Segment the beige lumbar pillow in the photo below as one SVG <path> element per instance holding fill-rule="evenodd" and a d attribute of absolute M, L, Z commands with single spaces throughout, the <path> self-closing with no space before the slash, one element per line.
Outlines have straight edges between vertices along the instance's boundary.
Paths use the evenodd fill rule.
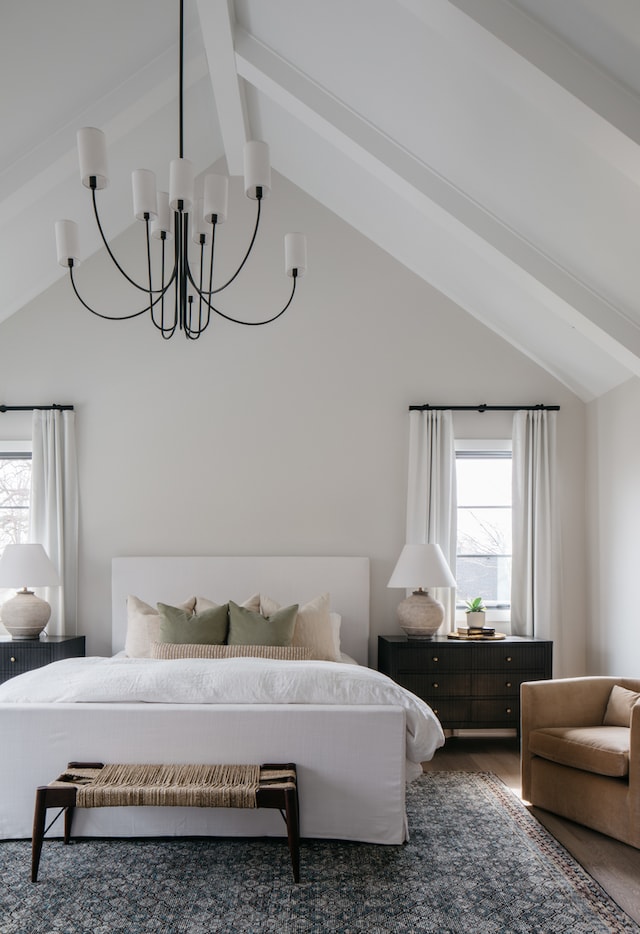
<path fill-rule="evenodd" d="M 313 659 L 333 661 L 340 661 L 339 616 L 330 613 L 330 595 L 326 592 L 298 609 L 292 641 L 293 646 L 310 647 Z M 261 595 L 260 610 L 263 616 L 271 616 L 280 609 L 279 605 L 269 597 Z"/>
<path fill-rule="evenodd" d="M 135 596 L 129 595 L 127 599 L 127 632 L 125 642 L 125 654 L 130 657 L 151 657 L 151 644 L 160 640 L 161 615 L 156 607 L 152 607 Z M 196 603 L 196 597 L 191 597 L 179 606 L 182 610 L 193 613 Z"/>
<path fill-rule="evenodd" d="M 241 657 L 251 657 L 282 660 L 311 660 L 311 650 L 307 648 L 290 646 L 254 645 L 181 644 L 161 643 L 153 643 L 151 658 L 162 659 L 195 658 L 206 658 L 223 659 Z"/>
<path fill-rule="evenodd" d="M 630 727 L 631 713 L 633 707 L 640 698 L 640 693 L 628 690 L 618 685 L 614 685 L 611 691 L 604 718 L 603 725 L 610 726 L 617 726 Z"/>

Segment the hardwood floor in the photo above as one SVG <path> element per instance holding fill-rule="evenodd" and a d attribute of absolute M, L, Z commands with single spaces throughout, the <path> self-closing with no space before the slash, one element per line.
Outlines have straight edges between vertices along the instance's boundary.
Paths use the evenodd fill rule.
<path fill-rule="evenodd" d="M 529 805 L 532 813 L 574 857 L 628 915 L 640 925 L 640 851 L 603 835 Z M 497 775 L 520 796 L 521 792 L 519 754 L 519 742 L 515 737 L 477 737 L 465 734 L 448 738 L 444 747 L 437 751 L 432 762 L 422 764 L 425 771 L 437 770 L 490 771 Z"/>

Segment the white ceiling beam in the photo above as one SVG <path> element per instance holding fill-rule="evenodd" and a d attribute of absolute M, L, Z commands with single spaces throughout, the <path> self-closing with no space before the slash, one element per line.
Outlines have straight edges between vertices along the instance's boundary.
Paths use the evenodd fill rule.
<path fill-rule="evenodd" d="M 245 141 L 250 138 L 249 123 L 243 89 L 237 75 L 234 45 L 235 20 L 232 0 L 197 0 L 203 39 L 226 157 L 228 170 L 231 175 L 243 175 L 243 149 Z"/>
<path fill-rule="evenodd" d="M 421 0 L 396 0 L 424 24 L 446 38 L 466 57 L 474 59 L 481 67 L 579 139 L 593 151 L 637 184 L 640 184 L 640 101 L 636 95 L 506 0 L 429 0 L 428 5 Z"/>
<path fill-rule="evenodd" d="M 550 307 L 555 306 L 562 318 L 592 338 L 596 334 L 610 353 L 626 365 L 636 365 L 640 359 L 640 329 L 627 315 L 503 223 L 471 198 L 280 57 L 243 30 L 236 31 L 236 54 L 238 74 L 345 154 L 375 178 L 440 225 L 462 239 L 480 255 L 509 275 L 527 276 L 529 290 L 538 293 Z"/>

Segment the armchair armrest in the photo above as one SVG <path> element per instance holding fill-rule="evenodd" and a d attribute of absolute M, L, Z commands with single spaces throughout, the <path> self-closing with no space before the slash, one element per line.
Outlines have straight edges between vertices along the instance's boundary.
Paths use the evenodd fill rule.
<path fill-rule="evenodd" d="M 532 730 L 548 727 L 573 726 L 594 726 L 602 723 L 611 689 L 620 680 L 613 677 L 584 677 L 522 683 L 521 688 L 521 766 L 523 799 L 529 800 L 530 791 L 530 765 L 532 757 L 529 751 L 529 735 Z M 640 770 L 640 758 L 637 765 Z"/>
<path fill-rule="evenodd" d="M 632 819 L 635 819 L 635 825 L 640 827 L 640 701 L 637 701 L 632 709 L 630 728 L 629 774 L 629 792 L 632 809 Z"/>

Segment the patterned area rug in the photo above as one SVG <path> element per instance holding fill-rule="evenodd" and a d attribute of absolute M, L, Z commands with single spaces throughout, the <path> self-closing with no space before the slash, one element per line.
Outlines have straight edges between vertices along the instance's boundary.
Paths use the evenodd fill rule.
<path fill-rule="evenodd" d="M 408 804 L 411 840 L 403 846 L 380 846 L 328 841 L 303 841 L 301 849 L 301 884 L 293 884 L 285 840 L 80 840 L 66 848 L 60 841 L 45 841 L 37 884 L 30 884 L 30 841 L 0 842 L 0 931 L 4 934 L 140 934 L 150 932 L 205 934 L 243 932 L 330 932 L 379 934 L 418 932 L 482 934 L 640 932 L 639 928 L 551 836 L 501 781 L 489 773 L 431 772 L 409 787 Z"/>

